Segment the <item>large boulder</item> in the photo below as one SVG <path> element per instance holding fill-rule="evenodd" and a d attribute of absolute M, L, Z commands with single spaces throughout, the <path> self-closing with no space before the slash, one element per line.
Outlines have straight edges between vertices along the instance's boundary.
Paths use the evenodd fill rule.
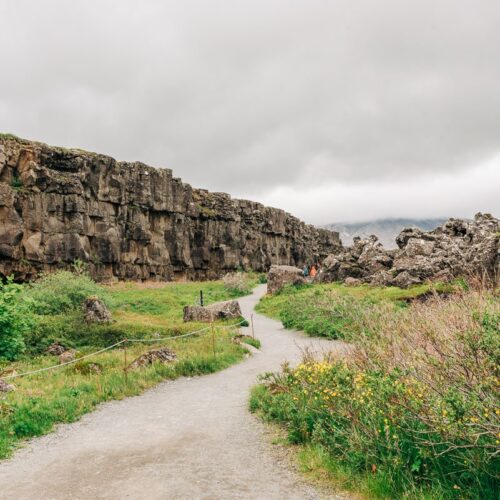
<path fill-rule="evenodd" d="M 284 286 L 289 284 L 292 285 L 304 284 L 306 282 L 302 270 L 296 267 L 284 265 L 272 265 L 267 277 L 267 290 L 269 294 L 274 294 L 282 290 Z"/>
<path fill-rule="evenodd" d="M 239 303 L 235 300 L 230 300 L 216 303 L 206 306 L 185 306 L 183 312 L 184 322 L 193 321 L 210 322 L 222 319 L 239 319 L 242 315 Z"/>
<path fill-rule="evenodd" d="M 111 313 L 103 302 L 99 298 L 95 297 L 89 297 L 84 301 L 83 308 L 85 321 L 90 324 L 93 323 L 107 323 L 112 321 L 112 317 Z"/>

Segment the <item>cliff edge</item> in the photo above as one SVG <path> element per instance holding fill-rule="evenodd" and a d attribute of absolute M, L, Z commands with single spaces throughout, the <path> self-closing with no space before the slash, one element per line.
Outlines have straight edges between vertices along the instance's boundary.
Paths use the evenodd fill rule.
<path fill-rule="evenodd" d="M 9 135 L 0 135 L 0 276 L 15 275 L 18 280 L 33 279 L 39 272 L 71 267 L 76 260 L 87 263 L 90 274 L 96 279 L 105 280 L 114 278 L 135 280 L 210 279 L 239 268 L 267 271 L 272 263 L 298 266 L 321 259 L 341 248 L 338 233 L 308 225 L 283 210 L 267 207 L 255 202 L 230 198 L 228 194 L 196 189 L 174 177 L 170 169 L 156 169 L 139 162 L 119 162 L 108 156 L 75 149 L 65 149 L 25 140 Z"/>

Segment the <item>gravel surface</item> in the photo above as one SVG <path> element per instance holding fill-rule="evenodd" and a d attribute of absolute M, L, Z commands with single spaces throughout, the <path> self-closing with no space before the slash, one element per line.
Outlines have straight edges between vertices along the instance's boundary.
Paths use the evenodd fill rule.
<path fill-rule="evenodd" d="M 309 346 L 316 350 L 342 350 L 346 347 L 339 342 L 309 338 L 298 332 L 284 331 L 279 322 L 254 313 L 255 334 L 262 342 L 261 351 L 239 364 L 212 375 L 164 382 L 140 396 L 100 405 L 96 411 L 85 416 L 78 423 L 62 425 L 52 434 L 33 440 L 10 459 L 0 463 L 0 499 L 88 499 L 92 498 L 123 499 L 298 499 L 323 498 L 327 495 L 304 483 L 270 442 L 265 426 L 248 411 L 249 390 L 256 383 L 257 375 L 267 371 L 277 370 L 284 361 L 296 362 L 300 357 L 301 350 Z M 256 303 L 265 292 L 264 285 L 258 287 L 252 295 L 239 300 L 244 316 L 249 318 Z"/>

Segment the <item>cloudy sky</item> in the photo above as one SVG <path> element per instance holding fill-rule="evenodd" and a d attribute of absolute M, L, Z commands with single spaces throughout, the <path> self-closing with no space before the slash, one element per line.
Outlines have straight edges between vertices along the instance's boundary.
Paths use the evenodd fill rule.
<path fill-rule="evenodd" d="M 191 184 L 282 207 L 314 224 L 386 217 L 472 216 L 478 210 L 500 214 L 500 2 L 496 0 L 180 0 L 0 0 L 0 130 L 58 145 L 98 151 L 123 160 L 140 160 L 155 166 L 172 168 L 175 174 Z"/>

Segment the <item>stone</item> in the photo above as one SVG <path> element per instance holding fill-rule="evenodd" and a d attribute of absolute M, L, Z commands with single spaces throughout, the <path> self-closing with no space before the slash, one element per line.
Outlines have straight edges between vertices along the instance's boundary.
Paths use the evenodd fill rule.
<path fill-rule="evenodd" d="M 306 283 L 306 280 L 301 269 L 293 266 L 281 265 L 272 265 L 267 276 L 267 292 L 271 294 L 279 293 L 286 285 L 298 285 Z"/>
<path fill-rule="evenodd" d="M 59 356 L 68 350 L 63 346 L 62 345 L 57 343 L 53 343 L 46 349 L 46 353 L 50 355 L 57 356 Z"/>
<path fill-rule="evenodd" d="M 100 375 L 103 371 L 103 367 L 99 363 L 93 362 L 78 362 L 73 365 L 74 371 L 84 375 Z"/>
<path fill-rule="evenodd" d="M 360 279 L 349 277 L 347 277 L 344 282 L 345 285 L 348 286 L 357 286 L 363 283 L 362 282 Z"/>
<path fill-rule="evenodd" d="M 59 361 L 61 364 L 69 362 L 75 360 L 76 358 L 77 351 L 72 349 L 64 352 L 58 356 Z"/>
<path fill-rule="evenodd" d="M 133 361 L 127 368 L 127 370 L 134 370 L 146 366 L 148 366 L 156 362 L 164 364 L 168 364 L 173 362 L 177 359 L 177 355 L 173 351 L 168 348 L 157 349 L 151 350 L 140 356 Z"/>
<path fill-rule="evenodd" d="M 353 279 L 366 283 L 383 286 L 391 285 L 403 288 L 429 281 L 450 281 L 456 278 L 479 278 L 483 283 L 498 286 L 500 278 L 500 221 L 491 215 L 478 213 L 472 221 L 468 220 L 450 219 L 433 231 L 425 232 L 416 228 L 405 228 L 396 239 L 398 250 L 385 250 L 377 241 L 375 236 L 365 239 L 356 238 L 352 246 L 343 248 L 338 252 L 327 257 L 323 263 L 322 282 L 342 281 L 353 284 Z"/>
<path fill-rule="evenodd" d="M 84 318 L 88 324 L 97 323 L 97 324 L 108 323 L 112 321 L 112 316 L 110 312 L 106 306 L 99 298 L 94 296 L 86 299 L 83 304 Z"/>
<path fill-rule="evenodd" d="M 3 393 L 10 392 L 11 392 L 15 390 L 15 386 L 12 384 L 8 383 L 5 381 L 1 379 L 0 380 L 0 392 L 5 392 Z"/>
<path fill-rule="evenodd" d="M 292 265 L 301 268 L 307 262 L 318 262 L 341 247 L 338 233 L 308 225 L 282 210 L 267 207 L 255 202 L 231 198 L 228 194 L 196 189 L 176 178 L 170 169 L 156 169 L 138 162 L 119 162 L 107 156 L 74 149 L 69 150 L 8 136 L 0 136 L 0 278 L 13 274 L 18 281 L 33 279 L 38 273 L 71 268 L 76 258 L 85 263 L 93 279 L 103 281 L 117 279 L 130 280 L 216 279 L 239 269 L 267 272 L 272 264 Z"/>
<path fill-rule="evenodd" d="M 185 306 L 183 310 L 183 318 L 185 322 L 193 321 L 210 322 L 218 320 L 231 319 L 239 319 L 242 315 L 239 302 L 235 300 L 231 300 L 227 301 L 219 302 L 203 307 L 204 306 Z"/>

